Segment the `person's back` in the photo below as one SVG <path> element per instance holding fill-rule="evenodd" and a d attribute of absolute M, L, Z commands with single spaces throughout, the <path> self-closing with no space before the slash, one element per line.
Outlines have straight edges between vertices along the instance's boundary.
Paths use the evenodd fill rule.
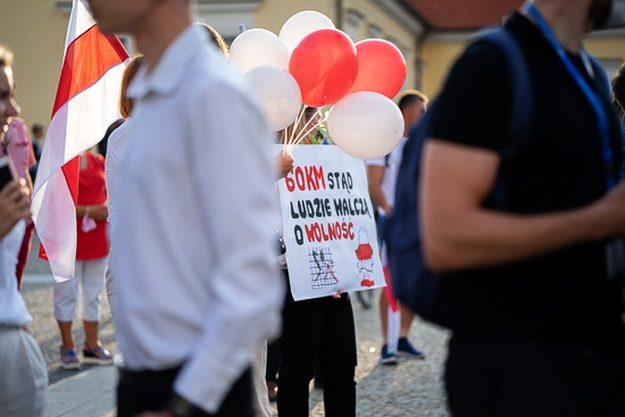
<path fill-rule="evenodd" d="M 608 416 L 608 410 L 625 410 L 617 401 L 595 397 L 594 388 L 623 398 L 625 387 L 614 382 L 625 374 L 625 355 L 610 356 L 625 349 L 625 327 L 622 320 L 623 305 L 619 283 L 606 277 L 606 239 L 623 231 L 617 196 L 606 202 L 606 176 L 613 177 L 620 162 L 619 129 L 597 67 L 592 68 L 584 54 L 565 53 L 584 81 L 575 81 L 528 8 L 527 15 L 515 14 L 506 25 L 523 50 L 533 87 L 533 121 L 527 138 L 513 156 L 504 155 L 506 129 L 511 119 L 511 90 L 504 58 L 497 49 L 488 45 L 474 45 L 460 58 L 449 77 L 432 116 L 424 157 L 422 224 L 426 260 L 434 269 L 448 272 L 443 276 L 453 334 L 447 366 L 446 381 L 453 416 L 526 415 Z M 550 22 L 561 19 L 558 29 L 574 22 L 587 22 L 583 3 L 571 8 L 567 3 L 536 2 L 541 11 L 548 14 Z M 506 207 L 496 206 L 492 197 L 494 183 L 505 157 L 507 162 L 503 182 Z M 610 145 L 605 150 L 597 123 L 596 112 L 607 115 Z M 579 86 L 587 83 L 598 106 L 593 106 Z M 585 372 L 611 363 L 611 370 L 590 376 Z M 611 224 L 603 224 L 602 210 L 614 210 Z M 563 37 L 566 48 L 580 41 Z M 484 392 L 483 385 L 491 385 L 497 390 Z M 606 153 L 613 153 L 612 162 L 603 160 Z M 568 377 L 576 374 L 584 383 Z M 576 414 L 565 414 L 572 407 Z"/>

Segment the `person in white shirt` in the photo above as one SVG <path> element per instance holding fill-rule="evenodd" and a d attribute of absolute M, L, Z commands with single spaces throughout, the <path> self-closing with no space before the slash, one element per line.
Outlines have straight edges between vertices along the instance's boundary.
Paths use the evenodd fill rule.
<path fill-rule="evenodd" d="M 242 78 L 231 69 L 220 53 L 209 43 L 205 29 L 191 25 L 189 0 L 88 0 L 99 27 L 104 33 L 127 32 L 133 34 L 145 61 L 127 91 L 135 103 L 131 120 L 127 120 L 126 145 L 119 156 L 118 175 L 125 180 L 114 185 L 115 217 L 111 227 L 112 249 L 112 271 L 116 278 L 115 300 L 117 337 L 126 366 L 118 386 L 118 415 L 203 416 L 254 416 L 250 366 L 256 347 L 278 333 L 284 287 L 275 266 L 274 233 L 279 221 L 278 203 L 273 190 L 270 151 L 271 136 L 264 116 Z"/>
<path fill-rule="evenodd" d="M 8 182 L 0 190 L 0 417 L 43 417 L 45 408 L 47 385 L 48 381 L 46 366 L 39 347 L 26 328 L 33 321 L 17 288 L 16 271 L 17 259 L 25 229 L 26 219 L 30 217 L 30 206 L 29 191 L 25 180 Z M 15 84 L 12 68 L 12 53 L 5 47 L 0 44 L 0 141 L 2 141 L 12 118 L 18 115 L 19 107 L 14 99 Z"/>
<path fill-rule="evenodd" d="M 417 123 L 425 112 L 428 104 L 428 97 L 416 90 L 408 90 L 402 94 L 398 104 L 403 116 L 405 125 L 404 136 L 398 146 L 387 156 L 366 161 L 367 167 L 370 195 L 373 202 L 377 207 L 378 214 L 377 219 L 379 233 L 382 237 L 385 219 L 392 214 L 395 197 L 395 188 L 404 146 L 407 140 L 408 130 Z M 389 351 L 388 346 L 390 341 L 384 344 L 381 350 L 380 363 L 387 365 L 398 364 L 398 356 L 419 359 L 426 357 L 409 342 L 408 336 L 414 315 L 408 308 L 400 305 L 400 320 L 399 339 L 397 345 L 397 353 Z M 379 310 L 383 340 L 387 340 L 388 330 L 388 301 L 385 293 L 381 292 L 379 302 Z"/>

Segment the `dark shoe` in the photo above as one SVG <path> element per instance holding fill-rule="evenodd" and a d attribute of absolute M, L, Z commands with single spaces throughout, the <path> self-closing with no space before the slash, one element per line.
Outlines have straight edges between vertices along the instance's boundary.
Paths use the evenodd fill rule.
<path fill-rule="evenodd" d="M 91 349 L 85 346 L 83 349 L 83 362 L 100 365 L 109 365 L 113 364 L 113 357 L 108 350 L 101 346 Z"/>
<path fill-rule="evenodd" d="M 394 353 L 392 353 L 388 352 L 387 344 L 384 344 L 381 351 L 380 362 L 383 365 L 396 365 L 398 362 L 398 356 Z"/>
<path fill-rule="evenodd" d="M 408 340 L 407 338 L 400 338 L 398 342 L 398 355 L 401 357 L 411 359 L 425 359 L 425 355 L 414 347 Z"/>

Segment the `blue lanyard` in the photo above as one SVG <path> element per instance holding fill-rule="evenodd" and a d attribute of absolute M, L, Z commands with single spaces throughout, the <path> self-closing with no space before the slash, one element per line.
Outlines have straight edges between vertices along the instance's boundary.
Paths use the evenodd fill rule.
<path fill-rule="evenodd" d="M 592 88 L 584 77 L 573 63 L 555 36 L 549 25 L 535 6 L 529 3 L 524 9 L 534 20 L 546 38 L 554 49 L 569 73 L 585 95 L 596 115 L 599 133 L 602 143 L 602 157 L 606 166 L 611 168 L 606 173 L 606 187 L 608 190 L 616 185 L 616 180 L 613 173 L 614 159 L 613 151 L 611 145 L 611 139 L 609 121 L 606 111 L 598 95 Z M 586 64 L 590 61 L 583 50 L 579 53 Z M 592 71 L 592 67 L 588 70 Z"/>

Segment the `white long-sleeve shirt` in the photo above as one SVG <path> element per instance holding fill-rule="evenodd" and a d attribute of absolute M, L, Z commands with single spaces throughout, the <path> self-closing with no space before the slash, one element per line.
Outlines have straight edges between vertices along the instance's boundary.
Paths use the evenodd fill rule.
<path fill-rule="evenodd" d="M 16 276 L 16 268 L 19 250 L 24 236 L 25 226 L 25 221 L 20 221 L 11 231 L 0 240 L 0 326 L 21 327 L 28 325 L 32 322 L 32 318 L 28 311 L 23 299 L 18 290 Z"/>
<path fill-rule="evenodd" d="M 176 392 L 208 412 L 215 412 L 232 384 L 251 362 L 254 350 L 263 340 L 278 333 L 284 288 L 276 269 L 274 231 L 278 222 L 278 203 L 272 188 L 273 176 L 270 151 L 271 136 L 264 118 L 241 77 L 232 72 L 224 58 L 211 48 L 203 28 L 189 27 L 170 45 L 158 64 L 149 74 L 142 67 L 127 91 L 136 101 L 132 117 L 127 123 L 126 139 L 118 163 L 118 179 L 114 187 L 115 217 L 112 223 L 112 271 L 116 278 L 116 290 L 113 295 L 117 308 L 115 319 L 120 347 L 129 370 L 162 369 L 185 363 L 174 385 Z"/>
<path fill-rule="evenodd" d="M 111 133 L 108 140 L 106 157 L 105 162 L 105 171 L 107 195 L 108 211 L 109 220 L 114 217 L 114 199 L 110 197 L 114 194 L 113 190 L 116 184 L 119 179 L 117 173 L 119 156 L 124 146 L 126 136 L 127 124 L 125 121 Z"/>

